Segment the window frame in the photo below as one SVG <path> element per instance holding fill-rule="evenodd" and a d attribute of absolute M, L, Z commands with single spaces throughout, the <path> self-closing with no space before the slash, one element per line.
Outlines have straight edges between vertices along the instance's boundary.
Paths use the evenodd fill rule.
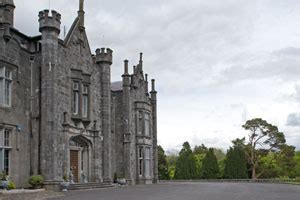
<path fill-rule="evenodd" d="M 147 178 L 151 177 L 151 148 L 149 147 L 145 147 L 144 150 L 144 166 L 145 164 L 144 171 L 144 176 Z M 148 169 L 149 171 L 146 170 Z M 147 152 L 149 153 L 146 153 Z"/>
<path fill-rule="evenodd" d="M 82 117 L 84 118 L 88 118 L 89 116 L 89 112 L 90 102 L 89 103 L 90 96 L 89 98 L 90 94 L 90 89 L 88 84 L 83 84 L 82 87 L 83 88 L 82 91 Z"/>
<path fill-rule="evenodd" d="M 80 114 L 80 82 L 77 80 L 73 80 L 72 83 L 72 115 L 77 116 Z M 74 86 L 77 85 L 76 87 Z"/>
<path fill-rule="evenodd" d="M 11 107 L 12 103 L 12 88 L 13 80 L 12 75 L 13 77 L 13 71 L 7 67 L 5 66 L 0 66 L 0 85 L 1 89 L 0 92 L 0 96 L 2 96 L 0 100 L 0 106 L 5 107 Z M 7 73 L 8 71 L 8 75 Z"/>
<path fill-rule="evenodd" d="M 11 153 L 11 149 L 12 149 L 10 145 L 11 141 L 10 141 L 12 130 L 12 129 L 4 127 L 0 128 L 0 151 L 1 157 L 0 155 L 1 160 L 0 163 L 3 163 L 0 165 L 1 169 L 0 170 L 3 171 L 5 171 L 7 175 L 9 174 L 11 162 L 10 161 Z"/>
<path fill-rule="evenodd" d="M 142 147 L 138 147 L 138 166 L 139 164 L 138 168 L 138 172 L 139 176 L 143 176 L 144 174 L 144 165 L 143 167 L 144 163 L 144 157 L 143 159 L 144 155 L 144 148 Z"/>

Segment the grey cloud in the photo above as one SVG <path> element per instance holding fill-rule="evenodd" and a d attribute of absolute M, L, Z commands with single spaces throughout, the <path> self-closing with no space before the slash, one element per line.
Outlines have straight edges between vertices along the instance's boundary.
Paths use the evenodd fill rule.
<path fill-rule="evenodd" d="M 287 120 L 287 126 L 291 126 L 296 127 L 300 126 L 300 113 L 292 113 L 288 115 Z"/>

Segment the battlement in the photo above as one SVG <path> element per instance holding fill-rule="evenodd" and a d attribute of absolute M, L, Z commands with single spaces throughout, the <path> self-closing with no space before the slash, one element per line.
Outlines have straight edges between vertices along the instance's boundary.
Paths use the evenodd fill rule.
<path fill-rule="evenodd" d="M 110 63 L 108 64 L 112 64 L 113 52 L 111 49 L 108 48 L 104 49 L 106 48 L 102 48 L 100 49 L 96 49 L 96 63 L 105 62 Z"/>
<path fill-rule="evenodd" d="M 49 14 L 49 10 L 39 11 L 39 20 L 40 26 L 39 30 L 41 33 L 43 29 L 53 29 L 59 32 L 60 33 L 61 15 L 55 11 L 53 9 L 51 12 L 51 17 Z"/>

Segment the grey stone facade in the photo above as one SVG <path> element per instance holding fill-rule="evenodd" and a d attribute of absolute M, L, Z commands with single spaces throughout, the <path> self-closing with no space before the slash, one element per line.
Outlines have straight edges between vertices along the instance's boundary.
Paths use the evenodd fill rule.
<path fill-rule="evenodd" d="M 81 0 L 78 15 L 64 40 L 59 38 L 61 15 L 55 11 L 44 10 L 38 14 L 40 36 L 30 37 L 15 29 L 13 24 L 15 6 L 13 0 L 0 0 L 0 169 L 8 172 L 10 177 L 19 187 L 26 186 L 29 176 L 35 174 L 42 174 L 48 184 L 60 182 L 64 174 L 72 176 L 75 182 L 111 182 L 115 174 L 120 177 L 125 177 L 130 184 L 157 183 L 157 104 L 154 79 L 149 93 L 148 88 L 148 76 L 143 73 L 143 62 L 141 53 L 139 64 L 135 67 L 133 75 L 128 73 L 128 60 L 124 64 L 124 73 L 120 82 L 111 83 L 111 71 L 113 60 L 113 51 L 108 48 L 97 49 L 92 55 L 84 25 L 83 0 Z"/>

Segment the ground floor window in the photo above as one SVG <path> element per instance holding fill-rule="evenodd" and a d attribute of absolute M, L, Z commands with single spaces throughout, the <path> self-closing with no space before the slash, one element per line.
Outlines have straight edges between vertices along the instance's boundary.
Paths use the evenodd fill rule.
<path fill-rule="evenodd" d="M 145 149 L 145 177 L 150 177 L 150 149 L 151 148 L 147 147 Z"/>
<path fill-rule="evenodd" d="M 150 147 L 139 147 L 138 150 L 138 172 L 140 176 L 147 177 L 151 177 L 151 168 L 150 155 L 151 157 L 150 151 L 151 153 Z"/>
<path fill-rule="evenodd" d="M 5 171 L 7 175 L 8 173 L 9 175 L 10 161 L 10 151 L 11 147 L 9 146 L 10 144 L 10 140 L 11 130 L 7 129 L 3 129 L 1 130 L 0 131 L 0 171 Z"/>
<path fill-rule="evenodd" d="M 139 169 L 138 167 L 139 171 L 139 175 L 142 176 L 143 174 L 143 149 L 141 146 L 139 149 L 139 154 L 138 152 L 139 156 Z"/>

